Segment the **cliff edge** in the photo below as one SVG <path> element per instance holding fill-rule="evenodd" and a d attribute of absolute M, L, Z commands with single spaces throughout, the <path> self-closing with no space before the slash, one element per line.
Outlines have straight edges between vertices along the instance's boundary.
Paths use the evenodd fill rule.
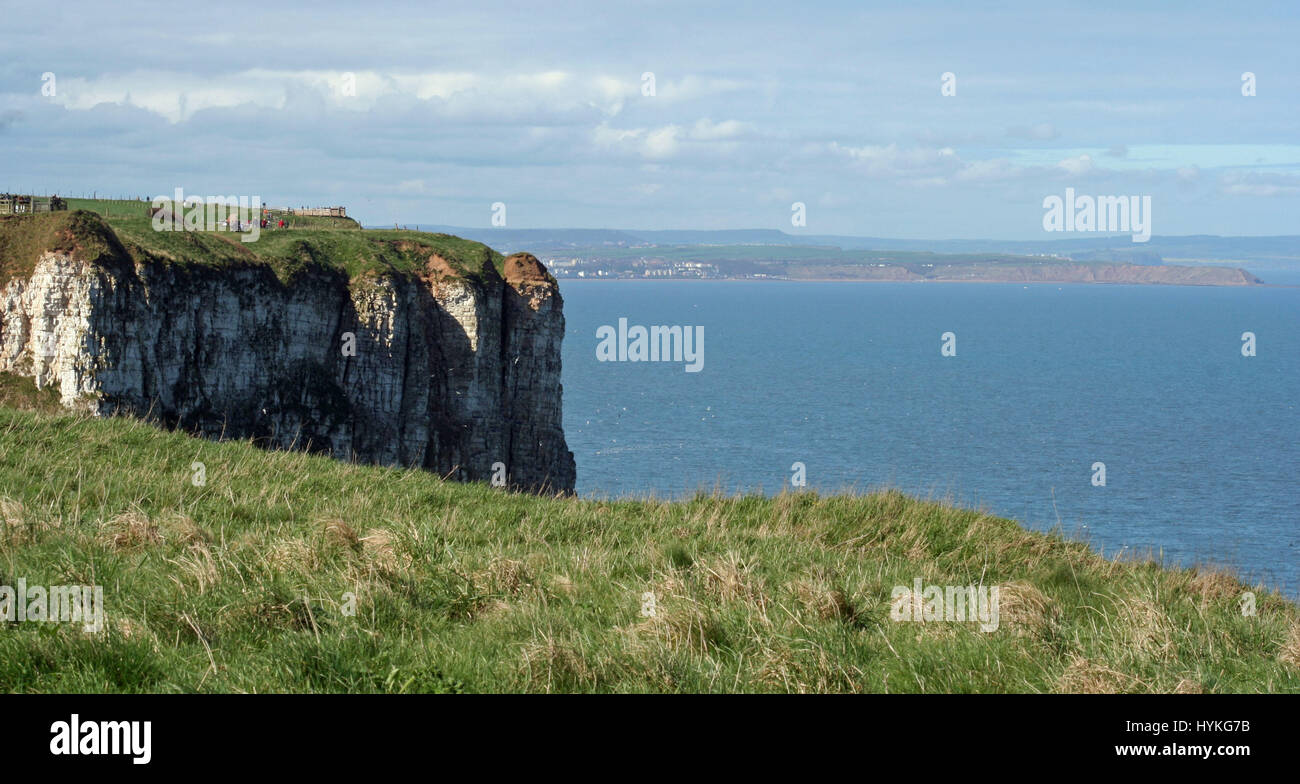
<path fill-rule="evenodd" d="M 491 480 L 503 476 L 510 487 L 541 492 L 572 492 L 577 471 L 562 430 L 560 370 L 564 319 L 557 281 L 528 253 L 505 258 L 483 245 L 442 234 L 331 229 L 266 231 L 255 244 L 218 232 L 154 232 L 146 216 L 106 219 L 92 211 L 0 218 L 0 371 L 32 378 L 38 388 L 55 387 L 64 407 L 102 416 L 127 412 L 210 438 L 251 438 L 263 446 L 319 452 L 356 462 L 420 467 L 457 480 Z"/>

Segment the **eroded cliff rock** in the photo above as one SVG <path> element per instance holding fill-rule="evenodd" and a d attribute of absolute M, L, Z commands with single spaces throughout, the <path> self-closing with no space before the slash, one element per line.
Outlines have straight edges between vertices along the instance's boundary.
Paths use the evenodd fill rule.
<path fill-rule="evenodd" d="M 65 406 L 103 416 L 126 411 L 209 437 L 252 438 L 269 447 L 313 450 L 360 462 L 421 467 L 455 479 L 488 480 L 503 467 L 510 486 L 537 491 L 571 492 L 576 468 L 562 433 L 560 368 L 564 319 L 558 286 L 534 257 L 521 253 L 503 260 L 482 246 L 468 274 L 418 239 L 374 239 L 378 252 L 424 262 L 407 270 L 382 265 L 351 276 L 343 267 L 311 259 L 283 281 L 271 264 L 252 258 L 242 263 L 180 264 L 108 235 L 101 252 L 85 253 L 76 241 L 36 249 L 30 272 L 7 270 L 0 327 L 0 370 L 34 378 L 38 387 L 57 386 Z"/>

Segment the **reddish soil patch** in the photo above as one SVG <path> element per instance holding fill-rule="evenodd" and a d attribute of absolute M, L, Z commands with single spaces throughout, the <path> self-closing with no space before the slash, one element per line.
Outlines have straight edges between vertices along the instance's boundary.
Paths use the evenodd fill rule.
<path fill-rule="evenodd" d="M 549 276 L 543 264 L 533 254 L 523 253 L 516 253 L 504 259 L 504 277 L 507 282 L 513 285 L 524 283 L 543 283 L 548 282 Z"/>

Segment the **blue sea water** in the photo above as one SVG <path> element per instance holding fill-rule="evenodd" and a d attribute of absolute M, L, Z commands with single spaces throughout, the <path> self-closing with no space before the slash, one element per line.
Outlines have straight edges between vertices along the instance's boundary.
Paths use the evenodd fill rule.
<path fill-rule="evenodd" d="M 565 431 L 577 461 L 579 494 L 590 497 L 679 496 L 705 490 L 777 492 L 790 481 L 793 462 L 806 464 L 808 487 L 827 492 L 890 487 L 987 510 L 1041 530 L 1057 526 L 1110 555 L 1122 549 L 1184 565 L 1213 564 L 1297 596 L 1300 587 L 1300 288 L 1225 288 L 1039 284 L 567 281 L 561 282 L 567 322 L 563 361 Z M 704 326 L 704 369 L 687 374 L 681 362 L 598 362 L 596 330 L 624 318 L 631 324 Z M 957 356 L 941 357 L 941 334 L 955 332 Z M 1241 335 L 1256 334 L 1257 356 L 1243 357 Z M 1093 486 L 1093 463 L 1105 463 L 1105 487 Z"/>

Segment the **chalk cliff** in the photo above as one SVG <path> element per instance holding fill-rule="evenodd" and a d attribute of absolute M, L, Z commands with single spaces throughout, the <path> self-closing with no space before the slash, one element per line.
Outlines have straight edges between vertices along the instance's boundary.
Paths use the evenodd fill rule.
<path fill-rule="evenodd" d="M 501 463 L 510 486 L 535 491 L 572 491 L 576 468 L 562 431 L 560 369 L 564 319 L 558 285 L 536 258 L 522 253 L 504 259 L 486 247 L 455 238 L 406 232 L 303 232 L 264 236 L 266 255 L 213 234 L 186 238 L 199 258 L 210 247 L 225 258 L 182 261 L 135 225 L 110 225 L 92 213 L 0 219 L 0 254 L 5 259 L 0 327 L 0 370 L 33 378 L 38 387 L 57 386 L 64 406 L 102 416 L 126 411 L 211 438 L 253 438 L 268 447 L 317 451 L 360 462 L 421 467 L 458 480 L 490 480 Z"/>

